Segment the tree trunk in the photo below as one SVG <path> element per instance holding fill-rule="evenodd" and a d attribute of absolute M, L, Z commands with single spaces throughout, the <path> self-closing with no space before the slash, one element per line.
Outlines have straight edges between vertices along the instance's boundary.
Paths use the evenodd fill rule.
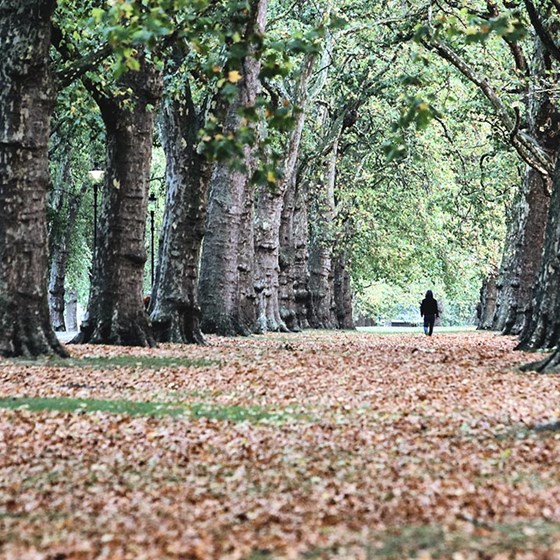
<path fill-rule="evenodd" d="M 77 310 L 78 300 L 77 293 L 75 289 L 69 289 L 66 304 L 66 325 L 69 331 L 77 331 L 78 327 L 77 318 Z"/>
<path fill-rule="evenodd" d="M 150 315 L 156 339 L 161 342 L 205 343 L 200 328 L 200 308 L 198 302 L 199 259 L 205 224 L 208 186 L 212 168 L 205 156 L 197 152 L 198 132 L 202 125 L 188 88 L 182 101 L 170 100 L 162 108 L 161 135 L 167 161 L 166 175 L 167 189 L 162 238 L 160 244 L 159 259 L 150 308 Z"/>
<path fill-rule="evenodd" d="M 66 355 L 50 324 L 47 289 L 48 250 L 47 246 L 46 197 L 49 182 L 48 171 L 48 146 L 50 119 L 54 105 L 54 90 L 49 70 L 50 20 L 56 4 L 55 0 L 4 0 L 0 5 L 0 117 L 0 356 L 34 356 L 42 354 Z"/>
<path fill-rule="evenodd" d="M 557 158 L 556 170 L 553 180 L 553 188 L 546 228 L 543 256 L 535 289 L 532 306 L 528 314 L 528 319 L 517 349 L 532 350 L 541 348 L 549 349 L 558 345 L 560 334 L 560 299 L 559 295 L 560 285 L 560 158 Z"/>
<path fill-rule="evenodd" d="M 80 192 L 69 196 L 66 218 L 62 229 L 56 237 L 51 247 L 51 262 L 49 282 L 49 305 L 51 321 L 53 327 L 55 331 L 66 331 L 66 326 L 64 317 L 65 307 L 65 285 L 66 275 L 69 253 L 69 245 L 74 234 L 77 217 L 80 206 L 87 187 L 87 182 L 80 188 Z"/>
<path fill-rule="evenodd" d="M 254 270 L 253 203 L 250 180 L 254 166 L 254 148 L 245 145 L 243 160 L 246 169 L 240 169 L 229 161 L 216 163 L 211 177 L 206 230 L 202 251 L 199 289 L 203 332 L 225 335 L 249 334 L 256 324 L 256 309 L 253 274 Z M 260 62 L 249 52 L 242 62 L 242 79 L 238 85 L 237 96 L 227 110 L 224 126 L 224 136 L 237 131 L 243 124 L 238 109 L 254 107 L 261 86 L 259 78 Z M 266 18 L 267 0 L 254 0 L 251 5 L 252 17 L 245 34 L 248 39 L 256 33 L 263 33 Z"/>
<path fill-rule="evenodd" d="M 546 186 L 540 173 L 528 168 L 524 179 L 521 193 L 514 207 L 514 215 L 509 225 L 504 252 L 497 282 L 496 309 L 492 324 L 492 330 L 500 330 L 504 334 L 519 334 L 523 328 L 530 303 L 533 289 L 540 261 L 549 199 Z"/>
<path fill-rule="evenodd" d="M 521 235 L 517 236 L 514 257 L 507 283 L 505 287 L 509 288 L 505 293 L 505 301 L 507 305 L 507 311 L 504 322 L 499 327 L 503 334 L 519 334 L 523 329 L 530 306 L 537 273 L 540 265 L 549 200 L 546 183 L 541 174 L 532 169 L 527 169 L 525 180 L 528 187 L 524 188 L 526 202 L 523 208 L 524 212 L 520 222 Z"/>
<path fill-rule="evenodd" d="M 309 327 L 307 318 L 310 296 L 308 288 L 309 279 L 308 266 L 308 230 L 306 188 L 295 177 L 292 184 L 288 187 L 285 194 L 281 220 L 279 262 L 279 302 L 281 316 L 289 330 L 298 331 Z"/>
<path fill-rule="evenodd" d="M 337 324 L 334 297 L 334 268 L 332 256 L 333 248 L 333 234 L 335 206 L 334 192 L 336 177 L 336 165 L 338 153 L 338 144 L 342 130 L 341 128 L 333 140 L 332 147 L 328 155 L 326 177 L 319 183 L 317 192 L 314 202 L 314 216 L 310 243 L 309 272 L 310 276 L 309 287 L 310 294 L 309 323 L 312 328 L 336 328 Z"/>
<path fill-rule="evenodd" d="M 497 277 L 497 272 L 492 272 L 484 279 L 482 287 L 480 291 L 480 300 L 477 306 L 477 329 L 486 330 L 492 330 L 493 322 L 496 311 L 497 285 L 496 287 Z"/>
<path fill-rule="evenodd" d="M 347 264 L 348 262 L 346 252 L 342 252 L 335 257 L 334 264 L 334 296 L 338 329 L 355 329 L 353 317 L 352 298 L 351 279 Z"/>
<path fill-rule="evenodd" d="M 275 189 L 266 184 L 260 187 L 256 211 L 255 232 L 255 290 L 257 294 L 258 316 L 258 327 L 260 331 L 287 331 L 288 327 L 281 316 L 279 288 L 279 252 L 282 209 L 286 191 L 295 185 L 296 168 L 305 121 L 305 115 L 308 93 L 308 84 L 316 56 L 312 54 L 305 57 L 298 83 L 294 105 L 299 108 L 295 118 L 295 123 L 288 143 L 282 177 Z"/>
<path fill-rule="evenodd" d="M 107 96 L 98 92 L 93 94 L 99 106 L 106 127 L 107 141 L 107 166 L 103 191 L 102 206 L 96 251 L 94 257 L 92 285 L 89 298 L 87 319 L 83 324 L 77 341 L 105 344 L 140 346 L 155 346 L 154 341 L 143 301 L 143 273 L 146 260 L 145 233 L 154 119 L 154 106 L 158 103 L 161 92 L 161 76 L 152 64 L 142 58 L 140 72 L 128 71 L 118 84 L 125 91 L 129 88 L 133 95 L 128 104 L 124 103 L 122 96 Z"/>
<path fill-rule="evenodd" d="M 335 313 L 334 290 L 334 274 L 332 258 L 332 250 L 329 244 L 317 238 L 311 240 L 309 263 L 308 262 L 310 278 L 309 282 L 310 304 L 308 311 L 308 322 L 310 327 L 320 329 L 331 329 L 337 326 Z"/>
<path fill-rule="evenodd" d="M 527 165 L 522 189 L 509 230 L 499 276 L 495 318 L 493 322 L 493 328 L 507 334 L 518 334 L 523 331 L 531 303 L 536 277 L 541 260 L 546 220 L 550 199 L 548 193 L 551 179 Z M 547 87 L 542 87 L 542 81 L 551 69 L 551 61 L 541 41 L 536 39 L 531 65 L 531 73 L 533 77 L 527 96 L 528 104 L 527 108 L 529 131 L 544 151 L 555 154 L 558 144 L 558 114 Z"/>

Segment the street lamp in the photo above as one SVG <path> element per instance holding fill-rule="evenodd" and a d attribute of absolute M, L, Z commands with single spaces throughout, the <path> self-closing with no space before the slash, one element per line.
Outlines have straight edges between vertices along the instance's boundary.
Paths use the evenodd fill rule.
<path fill-rule="evenodd" d="M 154 248 L 154 241 L 155 219 L 155 212 L 157 205 L 157 199 L 154 193 L 151 192 L 148 199 L 148 207 L 150 218 L 150 226 L 151 248 L 151 290 L 153 294 L 154 278 L 155 269 L 154 262 L 155 253 Z"/>
<path fill-rule="evenodd" d="M 97 244 L 97 218 L 98 196 L 98 187 L 104 176 L 104 171 L 99 169 L 94 169 L 89 172 L 89 175 L 93 183 L 94 194 L 93 215 L 93 256 L 95 257 L 96 248 Z"/>

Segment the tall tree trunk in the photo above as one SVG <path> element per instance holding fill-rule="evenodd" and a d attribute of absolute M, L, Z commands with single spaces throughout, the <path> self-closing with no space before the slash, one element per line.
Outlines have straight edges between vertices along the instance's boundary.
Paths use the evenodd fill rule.
<path fill-rule="evenodd" d="M 119 83 L 123 90 L 130 89 L 133 97 L 123 104 L 122 96 L 112 96 L 94 93 L 106 127 L 107 141 L 107 160 L 101 213 L 96 252 L 94 256 L 93 276 L 86 320 L 83 324 L 77 341 L 105 344 L 140 346 L 151 346 L 155 345 L 143 300 L 143 273 L 146 260 L 145 233 L 154 119 L 154 107 L 158 103 L 161 92 L 161 75 L 151 63 L 141 58 L 139 72 L 128 71 Z"/>
<path fill-rule="evenodd" d="M 496 285 L 497 290 L 495 314 L 492 323 L 492 329 L 501 331 L 505 334 L 519 334 L 523 328 L 530 303 L 537 271 L 540 263 L 549 198 L 546 185 L 540 173 L 527 168 L 521 192 L 513 210 L 514 214 L 510 222 L 499 274 Z"/>
<path fill-rule="evenodd" d="M 550 178 L 527 166 L 521 191 L 509 230 L 497 284 L 498 290 L 493 328 L 507 334 L 519 334 L 524 328 L 531 303 L 535 281 L 541 259 L 547 213 L 550 200 L 548 192 L 550 188 Z M 553 102 L 548 88 L 543 86 L 542 81 L 551 70 L 551 61 L 541 41 L 536 39 L 531 65 L 532 80 L 527 94 L 527 107 L 529 131 L 544 151 L 555 154 L 558 143 L 557 133 L 558 113 Z"/>
<path fill-rule="evenodd" d="M 48 66 L 50 38 L 50 20 L 56 4 L 56 0 L 4 0 L 0 5 L 0 141 L 0 355 L 7 356 L 51 354 L 66 355 L 50 324 L 47 290 L 47 257 L 46 197 L 49 180 L 48 173 L 48 146 L 50 119 L 54 105 L 54 90 Z"/>
<path fill-rule="evenodd" d="M 502 300 L 507 307 L 507 313 L 500 314 L 504 319 L 503 324 L 497 325 L 503 334 L 519 334 L 523 329 L 530 306 L 537 273 L 540 266 L 548 206 L 550 200 L 547 190 L 547 179 L 543 179 L 541 174 L 532 169 L 527 169 L 525 180 L 527 187 L 523 189 L 526 194 L 523 214 L 518 225 L 522 233 L 516 237 L 516 242 L 513 260 L 505 286 L 506 289 Z"/>
<path fill-rule="evenodd" d="M 319 183 L 317 192 L 314 202 L 314 214 L 310 242 L 309 269 L 310 278 L 309 285 L 310 296 L 309 323 L 312 328 L 336 328 L 337 324 L 335 311 L 334 292 L 334 265 L 332 256 L 333 248 L 333 234 L 335 206 L 334 193 L 336 177 L 336 167 L 338 152 L 338 143 L 343 129 L 339 129 L 332 143 L 332 147 L 327 157 L 327 169 L 325 178 Z"/>
<path fill-rule="evenodd" d="M 207 225 L 202 251 L 199 290 L 203 332 L 226 335 L 249 334 L 256 324 L 256 308 L 253 276 L 254 272 L 253 203 L 250 180 L 254 166 L 254 149 L 246 145 L 243 158 L 245 169 L 241 170 L 228 162 L 219 162 L 215 165 L 210 184 Z M 260 63 L 251 51 L 254 34 L 263 33 L 266 19 L 267 0 L 252 0 L 251 5 L 251 16 L 245 34 L 251 49 L 242 62 L 242 79 L 239 83 L 237 97 L 227 110 L 224 126 L 224 135 L 237 131 L 243 123 L 238 110 L 253 107 L 261 87 L 259 78 Z"/>
<path fill-rule="evenodd" d="M 161 135 L 167 161 L 166 176 L 167 190 L 163 229 L 156 277 L 151 299 L 150 316 L 156 338 L 160 342 L 205 343 L 200 328 L 200 308 L 198 302 L 198 283 L 200 254 L 205 224 L 208 186 L 212 167 L 205 156 L 197 152 L 198 132 L 203 124 L 192 99 L 188 86 L 182 101 L 171 99 L 163 105 L 161 121 Z"/>
<path fill-rule="evenodd" d="M 334 258 L 334 295 L 337 323 L 338 328 L 343 329 L 355 329 L 353 317 L 351 281 L 350 274 L 348 267 L 348 259 L 346 251 L 342 251 Z"/>
<path fill-rule="evenodd" d="M 66 326 L 69 331 L 75 331 L 78 329 L 77 316 L 78 299 L 78 295 L 75 289 L 71 289 L 68 291 L 68 295 L 66 303 Z"/>
<path fill-rule="evenodd" d="M 282 209 L 286 191 L 295 185 L 296 169 L 305 119 L 309 82 L 316 56 L 312 54 L 305 57 L 298 83 L 294 104 L 298 109 L 286 152 L 282 177 L 275 189 L 266 184 L 260 187 L 256 211 L 255 232 L 255 290 L 257 294 L 258 316 L 258 327 L 260 331 L 287 331 L 288 328 L 281 315 L 279 296 L 279 252 Z"/>
<path fill-rule="evenodd" d="M 86 181 L 78 193 L 69 195 L 68 198 L 66 218 L 61 231 L 59 231 L 55 241 L 51 244 L 51 261 L 48 292 L 49 292 L 49 305 L 51 321 L 53 327 L 55 331 L 66 331 L 66 326 L 64 317 L 65 307 L 65 285 L 66 275 L 69 253 L 69 246 L 74 233 L 78 214 L 87 186 L 88 186 Z M 70 181 L 70 174 L 68 173 L 68 181 Z"/>
<path fill-rule="evenodd" d="M 497 276 L 497 272 L 493 271 L 487 275 L 480 290 L 480 299 L 477 308 L 477 328 L 484 330 L 491 330 L 493 325 L 493 320 L 495 316 L 496 310 L 497 286 L 496 288 Z"/>
<path fill-rule="evenodd" d="M 308 288 L 309 276 L 307 264 L 308 260 L 308 230 L 306 188 L 295 176 L 293 180 L 293 184 L 288 187 L 285 194 L 281 220 L 279 260 L 279 302 L 281 316 L 289 330 L 298 331 L 309 327 L 307 316 L 310 296 Z"/>
<path fill-rule="evenodd" d="M 525 328 L 521 336 L 521 341 L 517 348 L 524 350 L 538 349 L 540 348 L 549 349 L 557 346 L 560 340 L 560 158 L 557 158 L 556 170 L 553 180 L 553 188 L 546 228 L 543 256 L 535 289 L 532 306 L 530 310 Z"/>

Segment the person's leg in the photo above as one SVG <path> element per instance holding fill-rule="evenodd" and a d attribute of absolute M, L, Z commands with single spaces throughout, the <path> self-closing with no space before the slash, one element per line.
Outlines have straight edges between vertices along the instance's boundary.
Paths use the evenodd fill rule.
<path fill-rule="evenodd" d="M 435 315 L 431 315 L 430 317 L 429 326 L 429 336 L 432 336 L 435 322 Z"/>
<path fill-rule="evenodd" d="M 424 332 L 427 336 L 428 335 L 429 329 L 429 316 L 425 315 L 424 316 Z"/>

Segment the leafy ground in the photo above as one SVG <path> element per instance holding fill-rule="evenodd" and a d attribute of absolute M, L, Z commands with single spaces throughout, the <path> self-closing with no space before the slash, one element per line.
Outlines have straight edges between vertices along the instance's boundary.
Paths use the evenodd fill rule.
<path fill-rule="evenodd" d="M 286 558 L 364 559 L 369 558 L 560 559 L 560 433 L 551 429 L 559 413 L 560 377 L 517 372 L 516 365 L 535 358 L 512 350 L 516 340 L 487 333 L 441 334 L 429 340 L 418 333 L 387 337 L 369 333 L 310 333 L 234 339 L 211 338 L 207 347 L 165 346 L 156 350 L 89 346 L 71 347 L 72 361 L 0 361 L 0 558 L 12 560 L 117 559 L 223 559 L 262 560 Z"/>

